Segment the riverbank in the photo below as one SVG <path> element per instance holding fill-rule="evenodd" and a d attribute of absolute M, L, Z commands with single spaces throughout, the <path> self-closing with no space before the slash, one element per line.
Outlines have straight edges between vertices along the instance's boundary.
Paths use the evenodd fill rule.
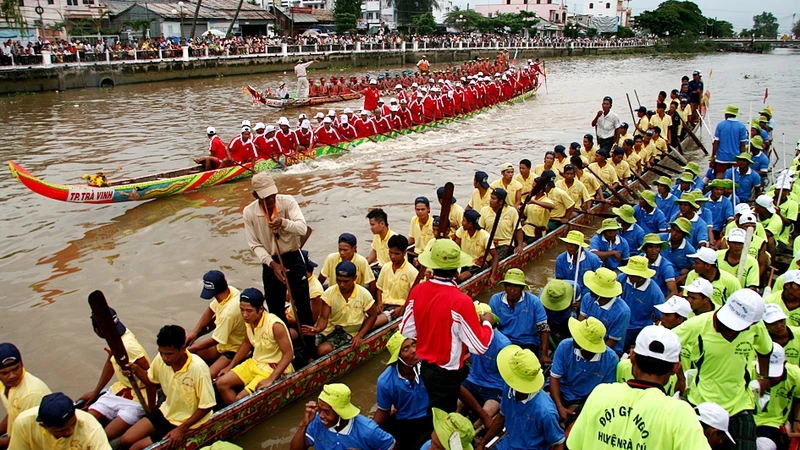
<path fill-rule="evenodd" d="M 61 64 L 57 65 L 8 68 L 0 71 L 0 95 L 28 92 L 57 91 L 96 87 L 110 87 L 121 85 L 172 80 L 269 73 L 292 72 L 297 59 L 301 56 L 318 60 L 313 66 L 315 70 L 338 69 L 344 67 L 359 68 L 413 65 L 425 54 L 434 66 L 461 62 L 481 57 L 494 58 L 500 48 L 477 48 L 473 49 L 431 49 L 415 51 L 392 50 L 335 52 L 322 52 L 303 55 L 287 53 L 280 53 L 272 55 L 248 55 L 195 58 L 181 58 L 135 61 Z M 518 60 L 531 58 L 601 56 L 629 54 L 645 54 L 653 52 L 653 46 L 610 46 L 606 47 L 567 48 L 520 48 L 517 55 Z M 511 47 L 510 51 L 512 55 L 518 50 Z"/>

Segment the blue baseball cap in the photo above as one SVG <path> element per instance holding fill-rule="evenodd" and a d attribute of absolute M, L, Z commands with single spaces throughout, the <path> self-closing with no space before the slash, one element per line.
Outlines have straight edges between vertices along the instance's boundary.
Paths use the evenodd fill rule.
<path fill-rule="evenodd" d="M 491 186 L 488 182 L 488 175 L 486 172 L 482 171 L 476 171 L 475 176 L 475 181 L 476 181 L 485 189 L 487 189 Z"/>
<path fill-rule="evenodd" d="M 72 400 L 67 396 L 60 392 L 55 392 L 47 395 L 43 397 L 39 406 L 38 413 L 36 420 L 45 426 L 50 427 L 59 427 L 63 426 L 71 419 L 75 416 L 75 407 Z"/>
<path fill-rule="evenodd" d="M 576 150 L 581 148 L 581 144 L 577 142 L 572 142 L 570 145 L 570 149 Z"/>
<path fill-rule="evenodd" d="M 120 321 L 116 312 L 114 309 L 109 307 L 109 311 L 111 315 L 113 321 L 116 326 L 120 336 L 121 336 L 126 332 L 126 328 L 122 322 Z M 92 325 L 95 330 L 98 330 L 98 335 L 100 328 L 93 313 L 91 316 Z"/>
<path fill-rule="evenodd" d="M 312 272 L 316 266 L 317 268 L 318 264 L 310 260 L 310 258 L 309 254 L 307 250 L 301 250 L 302 256 L 305 263 L 306 271 L 308 272 Z"/>
<path fill-rule="evenodd" d="M 246 289 L 241 292 L 240 297 L 240 302 L 244 301 L 252 305 L 257 308 L 264 306 L 264 296 L 260 290 L 256 288 L 251 288 Z"/>
<path fill-rule="evenodd" d="M 21 355 L 18 349 L 14 344 L 10 343 L 2 343 L 0 346 L 0 368 L 8 367 L 22 361 L 21 360 Z"/>
<path fill-rule="evenodd" d="M 437 198 L 440 200 L 444 197 L 445 189 L 444 187 L 440 187 L 438 188 L 437 189 Z M 456 203 L 456 199 L 453 195 L 452 200 L 451 204 L 452 202 L 454 204 Z"/>
<path fill-rule="evenodd" d="M 481 229 L 481 227 L 479 224 L 480 215 L 479 212 L 474 209 L 471 209 L 464 212 L 464 218 L 469 222 L 473 224 L 477 231 Z"/>
<path fill-rule="evenodd" d="M 554 147 L 554 152 L 557 153 L 562 154 L 560 155 L 566 156 L 566 148 L 562 145 L 559 144 Z"/>
<path fill-rule="evenodd" d="M 200 295 L 201 299 L 209 300 L 229 288 L 224 275 L 221 271 L 216 270 L 212 270 L 203 275 L 203 288 Z"/>
<path fill-rule="evenodd" d="M 415 199 L 414 203 L 415 205 L 421 203 L 428 207 L 430 207 L 430 203 L 427 197 L 421 196 L 416 198 Z"/>
<path fill-rule="evenodd" d="M 335 271 L 337 276 L 341 276 L 349 278 L 355 278 L 357 271 L 356 265 L 349 261 L 343 261 L 337 264 Z"/>
<path fill-rule="evenodd" d="M 507 197 L 507 192 L 505 189 L 501 188 L 494 188 L 492 192 L 500 201 L 505 201 Z"/>
<path fill-rule="evenodd" d="M 350 233 L 343 233 L 339 236 L 337 244 L 338 243 L 346 243 L 354 248 L 357 244 L 357 240 L 356 236 Z"/>

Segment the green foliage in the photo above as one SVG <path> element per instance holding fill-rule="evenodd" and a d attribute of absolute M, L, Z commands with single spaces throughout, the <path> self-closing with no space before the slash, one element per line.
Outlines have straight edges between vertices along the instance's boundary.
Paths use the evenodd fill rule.
<path fill-rule="evenodd" d="M 464 10 L 456 9 L 447 14 L 444 22 L 446 25 L 467 31 L 477 30 L 483 33 L 507 33 L 516 34 L 525 29 L 531 29 L 540 21 L 534 12 L 525 11 L 521 11 L 517 13 L 498 13 L 493 15 L 493 17 L 486 17 L 479 13 L 473 10 Z"/>
<path fill-rule="evenodd" d="M 20 3 L 19 0 L 0 0 L 0 14 L 6 22 L 8 24 L 15 30 L 20 32 L 20 34 L 25 34 L 28 30 L 28 24 L 19 7 Z"/>
<path fill-rule="evenodd" d="M 705 30 L 709 37 L 733 37 L 735 34 L 733 24 L 727 21 L 719 20 L 708 18 Z"/>
<path fill-rule="evenodd" d="M 619 38 L 630 38 L 635 37 L 635 33 L 634 32 L 631 28 L 623 26 L 619 26 L 616 35 Z"/>
<path fill-rule="evenodd" d="M 351 30 L 355 29 L 357 24 L 357 17 L 350 13 L 335 13 L 335 24 L 336 32 L 341 34 Z"/>
<path fill-rule="evenodd" d="M 580 33 L 580 27 L 577 23 L 573 22 L 566 22 L 564 29 L 564 37 L 574 39 L 579 37 Z"/>
<path fill-rule="evenodd" d="M 474 10 L 462 10 L 455 6 L 452 11 L 447 14 L 444 21 L 445 25 L 457 28 L 466 31 L 471 31 L 479 29 L 483 23 L 483 22 L 488 19 L 481 14 Z"/>
<path fill-rule="evenodd" d="M 429 35 L 434 33 L 436 28 L 436 22 L 434 16 L 430 13 L 427 13 L 418 15 L 412 19 L 412 24 L 415 28 L 417 34 L 425 35 Z"/>
<path fill-rule="evenodd" d="M 659 5 L 657 9 L 653 11 L 645 11 L 636 18 L 637 25 L 646 30 L 659 36 L 678 36 L 685 33 L 692 34 L 699 34 L 704 28 L 706 22 L 698 5 L 690 1 L 667 0 Z"/>
<path fill-rule="evenodd" d="M 586 32 L 587 37 L 592 38 L 596 37 L 598 33 L 598 30 L 595 28 L 588 28 Z"/>
<path fill-rule="evenodd" d="M 401 26 L 413 25 L 413 20 L 421 15 L 427 14 L 431 14 L 434 8 L 439 8 L 438 0 L 391 0 L 390 3 L 393 3 L 397 14 L 398 25 Z"/>
<path fill-rule="evenodd" d="M 753 22 L 752 35 L 758 38 L 777 38 L 779 25 L 776 17 L 770 12 L 762 12 L 761 14 L 753 17 Z"/>
<path fill-rule="evenodd" d="M 334 11 L 336 29 L 337 33 L 343 33 L 356 28 L 357 20 L 361 15 L 361 0 L 336 0 L 334 6 Z"/>
<path fill-rule="evenodd" d="M 798 21 L 794 23 L 792 29 L 792 34 L 796 36 L 800 36 L 800 21 Z"/>
<path fill-rule="evenodd" d="M 141 30 L 143 40 L 146 39 L 146 32 L 152 22 L 154 22 L 157 20 L 154 18 L 147 20 L 143 19 L 128 21 L 123 22 L 123 25 L 128 26 L 135 31 Z"/>

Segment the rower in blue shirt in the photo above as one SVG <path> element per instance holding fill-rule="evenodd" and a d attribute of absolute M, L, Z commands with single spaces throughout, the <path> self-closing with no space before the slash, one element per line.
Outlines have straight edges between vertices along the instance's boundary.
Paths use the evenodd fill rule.
<path fill-rule="evenodd" d="M 575 410 L 584 403 L 593 389 L 602 383 L 614 383 L 616 379 L 616 367 L 619 361 L 618 357 L 612 349 L 607 347 L 604 341 L 605 328 L 601 322 L 591 317 L 581 321 L 570 319 L 570 329 L 573 337 L 561 342 L 555 352 L 550 377 L 550 383 L 551 395 L 557 407 L 561 419 L 568 422 L 575 418 Z"/>
<path fill-rule="evenodd" d="M 612 212 L 618 217 L 618 222 L 621 227 L 619 234 L 628 244 L 629 252 L 631 256 L 639 254 L 639 248 L 643 241 L 645 234 L 641 227 L 639 227 L 634 216 L 634 210 L 632 206 L 628 205 L 623 205 L 618 208 L 612 208 Z"/>
<path fill-rule="evenodd" d="M 688 219 L 692 226 L 690 242 L 696 249 L 702 246 L 702 244 L 708 244 L 708 226 L 702 219 L 697 212 L 700 207 L 695 201 L 694 195 L 690 193 L 684 195 L 675 201 L 679 208 L 681 217 Z"/>
<path fill-rule="evenodd" d="M 615 219 L 609 218 L 603 220 L 601 227 L 592 238 L 590 242 L 590 251 L 599 257 L 603 262 L 603 266 L 609 269 L 616 271 L 620 265 L 625 265 L 630 255 L 628 244 L 625 240 L 620 237 L 618 232 L 621 228 Z"/>
<path fill-rule="evenodd" d="M 661 255 L 661 251 L 666 249 L 670 244 L 662 239 L 659 234 L 650 234 L 645 237 L 645 240 L 641 248 L 643 256 L 647 259 L 647 263 L 649 268 L 655 271 L 655 275 L 652 279 L 661 291 L 665 299 L 678 294 L 678 289 L 676 281 L 676 272 L 672 263 L 667 259 Z"/>
<path fill-rule="evenodd" d="M 360 414 L 360 409 L 351 403 L 351 391 L 346 385 L 339 383 L 325 385 L 318 398 L 318 402 L 307 402 L 303 419 L 290 444 L 290 450 L 306 450 L 313 446 L 317 450 L 361 449 L 366 450 L 395 450 L 399 448 L 395 438 L 380 428 L 375 422 Z"/>
<path fill-rule="evenodd" d="M 759 136 L 755 136 L 751 138 L 750 145 L 751 145 L 750 150 L 753 160 L 752 170 L 756 171 L 761 176 L 762 182 L 762 186 L 766 184 L 768 172 L 770 168 L 770 159 L 763 150 L 764 140 Z"/>
<path fill-rule="evenodd" d="M 707 196 L 708 202 L 704 205 L 704 209 L 711 211 L 712 217 L 712 227 L 715 241 L 721 240 L 724 230 L 727 224 L 734 216 L 733 206 L 731 200 L 723 195 L 726 188 L 731 188 L 732 185 L 730 180 L 720 179 L 714 179 L 709 183 L 710 191 Z"/>
<path fill-rule="evenodd" d="M 715 173 L 717 177 L 733 164 L 736 156 L 746 151 L 745 143 L 748 139 L 748 129 L 746 125 L 736 119 L 739 113 L 739 108 L 734 105 L 729 105 L 724 112 L 725 120 L 718 123 L 714 133 L 714 138 L 712 154 L 712 162 L 715 163 Z"/>
<path fill-rule="evenodd" d="M 499 371 L 506 384 L 501 401 L 500 412 L 487 432 L 482 442 L 489 442 L 505 428 L 507 433 L 496 445 L 497 450 L 564 450 L 565 434 L 559 423 L 559 415 L 555 404 L 548 394 L 541 390 L 545 381 L 540 362 L 532 352 L 512 344 L 499 353 L 497 361 Z M 483 443 L 477 450 L 483 450 Z"/>
<path fill-rule="evenodd" d="M 494 294 L 489 301 L 489 305 L 494 313 L 499 319 L 498 329 L 514 344 L 532 351 L 539 356 L 544 364 L 549 364 L 549 328 L 545 311 L 538 297 L 527 290 L 528 286 L 525 280 L 525 274 L 520 269 L 514 268 L 507 271 L 501 283 L 505 291 Z"/>
<path fill-rule="evenodd" d="M 682 284 L 686 276 L 693 268 L 693 259 L 688 256 L 695 253 L 696 249 L 689 241 L 691 234 L 691 223 L 688 219 L 681 217 L 670 223 L 670 232 L 660 235 L 661 240 L 666 241 L 668 245 L 660 251 L 660 255 L 667 259 L 673 266 L 676 277 L 676 284 Z"/>
<path fill-rule="evenodd" d="M 584 320 L 589 317 L 593 317 L 599 320 L 604 326 L 606 331 L 605 338 L 606 345 L 615 350 L 618 355 L 622 354 L 624 340 L 630 320 L 631 312 L 627 304 L 618 297 L 623 293 L 622 286 L 616 279 L 616 273 L 606 268 L 601 268 L 594 272 L 587 272 L 584 276 L 584 282 L 589 291 L 582 296 L 579 319 Z"/>
<path fill-rule="evenodd" d="M 396 439 L 400 448 L 419 448 L 430 436 L 432 430 L 431 421 L 427 411 L 429 406 L 429 398 L 420 375 L 420 361 L 416 355 L 416 340 L 404 337 L 397 331 L 388 341 L 386 347 L 390 355 L 385 371 L 379 377 L 377 383 L 377 408 L 373 420 Z M 393 407 L 396 411 L 394 416 L 390 415 Z"/>
<path fill-rule="evenodd" d="M 475 436 L 475 432 L 472 422 L 461 414 L 454 412 L 448 413 L 436 407 L 432 408 L 433 424 L 433 430 L 428 441 L 423 444 L 420 450 L 440 449 L 449 450 L 455 450 L 451 445 L 451 438 L 457 447 L 464 450 L 472 450 L 472 442 Z"/>
<path fill-rule="evenodd" d="M 684 172 L 677 179 L 673 188 L 671 192 L 673 196 L 678 198 L 684 194 L 692 191 L 694 187 L 695 180 L 695 176 L 690 172 Z"/>
<path fill-rule="evenodd" d="M 576 287 L 574 281 L 570 280 L 565 280 L 551 279 L 540 291 L 540 300 L 544 308 L 548 318 L 548 323 L 550 330 L 550 335 L 556 346 L 563 340 L 570 337 L 568 326 L 568 319 L 577 315 L 577 311 L 573 311 L 577 308 L 581 297 L 580 292 L 575 292 Z M 573 305 L 573 298 L 575 302 Z"/>
<path fill-rule="evenodd" d="M 675 203 L 674 204 L 675 197 L 671 192 L 670 178 L 666 176 L 662 176 L 652 183 L 656 185 L 657 191 L 657 195 L 655 196 L 656 206 L 663 214 L 665 218 L 674 216 L 674 210 L 677 210 Z"/>
<path fill-rule="evenodd" d="M 668 227 L 666 217 L 661 210 L 657 209 L 656 194 L 651 191 L 642 191 L 637 205 L 634 208 L 634 214 L 638 224 L 646 234 L 655 233 L 666 231 Z"/>
<path fill-rule="evenodd" d="M 752 199 L 756 198 L 760 194 L 761 188 L 761 177 L 759 173 L 755 171 L 750 167 L 753 163 L 752 156 L 748 153 L 743 153 L 735 157 L 736 163 L 736 171 L 733 175 L 733 168 L 725 170 L 724 179 L 731 179 L 732 176 L 736 176 L 734 182 L 736 185 L 735 189 L 736 203 L 747 203 Z"/>
<path fill-rule="evenodd" d="M 651 325 L 661 317 L 661 312 L 655 307 L 665 302 L 665 296 L 653 279 L 656 274 L 655 270 L 649 268 L 647 258 L 642 256 L 632 257 L 627 265 L 620 268 L 623 273 L 616 279 L 622 284 L 623 292 L 620 298 L 629 306 L 631 315 L 629 325 L 627 329 L 624 347 L 624 352 L 628 352 L 635 341 L 638 334 L 644 327 Z"/>
<path fill-rule="evenodd" d="M 586 272 L 596 270 L 602 266 L 602 260 L 595 254 L 585 250 L 590 246 L 585 243 L 585 238 L 582 232 L 575 230 L 570 230 L 566 237 L 559 239 L 566 244 L 566 250 L 556 258 L 555 271 L 555 279 L 576 281 L 576 269 L 578 272 L 577 277 L 577 281 L 579 288 L 583 289 L 583 277 Z"/>
<path fill-rule="evenodd" d="M 690 160 L 685 167 L 683 167 L 684 172 L 689 172 L 694 176 L 694 181 L 691 189 L 703 191 L 705 186 L 705 182 L 701 176 L 701 172 L 699 164 Z"/>

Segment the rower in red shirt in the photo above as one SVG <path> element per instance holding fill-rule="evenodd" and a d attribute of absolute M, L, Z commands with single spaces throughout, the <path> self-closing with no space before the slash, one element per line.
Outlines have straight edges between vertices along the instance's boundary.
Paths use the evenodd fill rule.
<path fill-rule="evenodd" d="M 320 80 L 319 92 L 319 96 L 324 97 L 328 96 L 329 94 L 329 86 L 325 84 L 326 80 L 323 76 Z"/>
<path fill-rule="evenodd" d="M 462 106 L 463 98 L 463 90 L 458 82 L 454 91 L 453 92 L 453 107 L 455 115 L 459 115 L 463 114 Z"/>
<path fill-rule="evenodd" d="M 323 127 L 315 132 L 316 142 L 320 145 L 334 145 L 341 141 L 341 140 L 337 132 L 332 126 L 332 121 L 329 116 L 324 118 L 323 123 Z"/>
<path fill-rule="evenodd" d="M 341 94 L 340 93 L 340 87 L 338 83 L 338 79 L 336 77 L 332 76 L 331 75 L 330 80 L 331 83 L 329 89 L 329 94 L 333 96 Z"/>
<path fill-rule="evenodd" d="M 417 339 L 417 355 L 422 362 L 420 375 L 429 397 L 430 406 L 452 413 L 456 410 L 464 368 L 463 364 L 470 352 L 481 356 L 487 351 L 492 339 L 492 317 L 490 312 L 478 318 L 472 299 L 460 291 L 454 279 L 459 268 L 472 264 L 472 258 L 461 250 L 457 243 L 449 239 L 437 239 L 430 250 L 419 255 L 420 264 L 433 271 L 433 277 L 427 282 L 418 284 L 410 291 L 405 312 L 400 327 L 400 332 L 407 338 Z"/>
<path fill-rule="evenodd" d="M 423 114 L 424 122 L 430 122 L 434 120 L 436 115 L 436 108 L 435 101 L 431 93 L 424 92 L 426 93 L 422 101 L 423 107 Z"/>
<path fill-rule="evenodd" d="M 382 114 L 381 108 L 376 108 L 373 112 L 374 116 L 373 121 L 376 129 L 379 134 L 383 134 L 388 132 L 392 130 L 392 125 L 388 118 Z"/>
<path fill-rule="evenodd" d="M 287 117 L 281 117 L 278 122 L 280 130 L 276 134 L 276 138 L 284 154 L 290 154 L 297 150 L 298 142 L 295 133 L 289 129 L 289 123 Z"/>
<path fill-rule="evenodd" d="M 502 75 L 502 81 L 501 88 L 503 100 L 508 100 L 513 97 L 513 88 L 511 83 L 506 75 Z"/>
<path fill-rule="evenodd" d="M 195 163 L 202 165 L 204 171 L 214 170 L 223 167 L 230 166 L 231 162 L 228 156 L 227 150 L 225 145 L 221 138 L 218 136 L 214 127 L 207 127 L 207 135 L 209 139 L 209 155 L 194 159 Z"/>
<path fill-rule="evenodd" d="M 401 116 L 399 115 L 400 107 L 398 106 L 390 106 L 391 110 L 390 114 L 387 119 L 388 119 L 390 123 L 393 130 L 399 130 L 403 129 L 403 122 Z"/>
<path fill-rule="evenodd" d="M 280 144 L 276 138 L 277 129 L 272 125 L 268 125 L 265 129 L 265 132 L 263 136 L 263 141 L 260 145 L 259 152 L 260 157 L 272 159 L 278 163 L 281 156 L 287 156 L 292 153 L 288 150 L 284 151 Z"/>
<path fill-rule="evenodd" d="M 364 103 L 363 110 L 371 111 L 377 108 L 380 97 L 380 92 L 377 88 L 377 80 L 371 79 L 369 83 L 370 84 L 369 88 L 363 90 L 364 99 Z"/>
<path fill-rule="evenodd" d="M 355 124 L 356 131 L 358 137 L 368 137 L 379 133 L 374 121 L 369 118 L 369 112 L 366 110 L 362 110 L 360 118 Z"/>
<path fill-rule="evenodd" d="M 338 130 L 337 130 L 342 141 L 351 141 L 357 137 L 357 132 L 355 128 L 349 123 L 349 119 L 347 115 L 341 115 L 340 120 L 340 124 Z"/>
<path fill-rule="evenodd" d="M 243 126 L 242 129 L 241 134 L 232 138 L 228 145 L 228 149 L 230 157 L 234 163 L 243 163 L 255 160 L 256 152 L 252 142 L 251 129 L 249 126 Z"/>
<path fill-rule="evenodd" d="M 411 103 L 409 107 L 410 112 L 412 121 L 415 125 L 424 123 L 424 113 L 423 94 L 420 92 L 418 92 L 416 97 Z"/>
<path fill-rule="evenodd" d="M 404 129 L 412 127 L 412 117 L 410 109 L 408 107 L 407 101 L 404 99 L 400 101 L 400 110 L 398 114 L 401 119 L 403 124 L 402 128 Z"/>
<path fill-rule="evenodd" d="M 298 144 L 298 151 L 303 152 L 314 147 L 315 141 L 315 137 L 314 133 L 311 129 L 310 121 L 305 118 L 298 129 L 294 131 Z"/>
<path fill-rule="evenodd" d="M 444 117 L 452 117 L 455 115 L 454 110 L 454 92 L 450 90 L 447 94 L 442 97 L 443 107 L 442 112 L 443 110 Z"/>

